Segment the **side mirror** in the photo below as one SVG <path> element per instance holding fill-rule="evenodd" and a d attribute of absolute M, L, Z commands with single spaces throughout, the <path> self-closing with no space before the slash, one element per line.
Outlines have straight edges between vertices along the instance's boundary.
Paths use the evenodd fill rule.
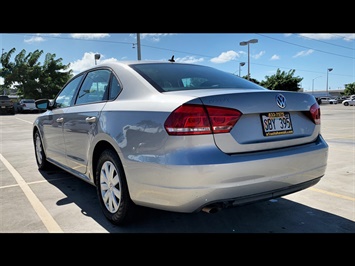
<path fill-rule="evenodd" d="M 37 109 L 42 110 L 50 110 L 51 108 L 50 104 L 50 100 L 46 99 L 39 99 L 35 101 L 35 106 L 36 104 Z"/>

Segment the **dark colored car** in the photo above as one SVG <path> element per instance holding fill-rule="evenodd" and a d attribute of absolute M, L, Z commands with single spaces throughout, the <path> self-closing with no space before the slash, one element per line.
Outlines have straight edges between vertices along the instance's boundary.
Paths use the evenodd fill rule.
<path fill-rule="evenodd" d="M 15 109 L 14 104 L 10 98 L 6 95 L 0 95 L 0 113 L 7 114 L 15 114 Z"/>

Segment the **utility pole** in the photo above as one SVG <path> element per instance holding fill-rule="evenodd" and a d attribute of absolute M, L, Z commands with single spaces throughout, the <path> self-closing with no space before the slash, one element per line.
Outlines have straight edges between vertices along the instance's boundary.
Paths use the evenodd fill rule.
<path fill-rule="evenodd" d="M 327 71 L 326 87 L 326 91 L 327 97 L 329 93 L 328 90 L 328 73 L 334 69 L 332 68 L 328 68 Z"/>
<path fill-rule="evenodd" d="M 137 33 L 137 59 L 140 60 L 141 60 L 141 50 L 140 37 L 140 33 Z"/>

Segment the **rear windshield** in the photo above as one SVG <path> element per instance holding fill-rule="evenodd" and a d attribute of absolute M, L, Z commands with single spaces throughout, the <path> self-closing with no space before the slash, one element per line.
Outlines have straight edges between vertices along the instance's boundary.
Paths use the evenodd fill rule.
<path fill-rule="evenodd" d="M 131 64 L 130 66 L 141 75 L 159 91 L 163 92 L 170 91 L 206 89 L 227 88 L 236 89 L 240 88 L 245 89 L 251 89 L 264 90 L 266 89 L 254 83 L 230 73 L 225 72 L 211 67 L 199 65 L 176 63 L 169 64 L 163 63 L 155 63 L 151 64 L 147 63 L 148 64 Z"/>

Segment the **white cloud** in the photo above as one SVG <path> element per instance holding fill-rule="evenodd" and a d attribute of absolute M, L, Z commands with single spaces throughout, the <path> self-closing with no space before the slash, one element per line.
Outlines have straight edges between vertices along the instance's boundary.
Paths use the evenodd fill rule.
<path fill-rule="evenodd" d="M 45 40 L 42 36 L 38 35 L 36 36 L 32 36 L 29 38 L 24 40 L 25 43 L 29 43 L 30 44 L 44 42 Z"/>
<path fill-rule="evenodd" d="M 202 58 L 197 58 L 193 56 L 185 56 L 187 57 L 179 58 L 174 58 L 175 62 L 186 63 L 197 63 L 202 62 L 205 60 Z"/>
<path fill-rule="evenodd" d="M 307 56 L 313 53 L 315 51 L 311 49 L 308 49 L 310 50 L 298 52 L 297 54 L 292 57 L 294 58 Z"/>
<path fill-rule="evenodd" d="M 279 60 L 280 58 L 280 56 L 278 55 L 274 55 L 269 59 L 272 60 Z"/>
<path fill-rule="evenodd" d="M 265 54 L 265 51 L 262 51 L 260 52 L 258 54 L 252 55 L 250 56 L 255 59 L 259 59 L 261 57 Z"/>
<path fill-rule="evenodd" d="M 166 33 L 140 33 L 140 37 L 141 41 L 143 39 L 154 42 L 158 42 L 160 41 L 162 37 L 174 35 L 176 34 Z M 133 33 L 128 36 L 135 38 L 133 39 L 137 39 L 137 34 L 139 33 Z"/>
<path fill-rule="evenodd" d="M 46 38 L 44 38 L 48 36 L 51 37 L 55 37 L 60 36 L 60 34 L 54 33 L 50 34 L 41 34 L 29 35 L 28 34 L 24 40 L 25 43 L 31 44 L 36 43 L 40 43 L 46 41 Z"/>
<path fill-rule="evenodd" d="M 98 54 L 93 52 L 88 52 L 83 55 L 82 59 L 70 63 L 70 69 L 72 69 L 74 73 L 74 75 L 79 73 L 80 72 L 89 68 L 95 66 L 95 54 Z M 99 65 L 100 63 L 113 62 L 118 61 L 117 59 L 113 58 L 106 59 L 105 60 L 104 55 L 101 54 L 100 59 L 96 60 L 96 64 Z"/>
<path fill-rule="evenodd" d="M 237 59 L 235 58 L 239 58 L 239 54 L 236 52 L 231 50 L 226 52 L 221 53 L 218 57 L 212 58 L 210 61 L 214 63 L 225 63 Z"/>
<path fill-rule="evenodd" d="M 309 38 L 319 40 L 326 40 L 339 39 L 343 39 L 348 41 L 350 40 L 354 40 L 355 38 L 355 33 L 346 34 L 338 33 L 309 33 L 305 34 L 300 34 L 298 35 L 302 37 Z"/>
<path fill-rule="evenodd" d="M 75 39 L 79 39 L 92 40 L 100 39 L 108 37 L 110 37 L 110 35 L 106 33 L 99 33 L 101 34 L 95 33 L 78 33 L 74 34 L 70 34 L 71 37 Z"/>

